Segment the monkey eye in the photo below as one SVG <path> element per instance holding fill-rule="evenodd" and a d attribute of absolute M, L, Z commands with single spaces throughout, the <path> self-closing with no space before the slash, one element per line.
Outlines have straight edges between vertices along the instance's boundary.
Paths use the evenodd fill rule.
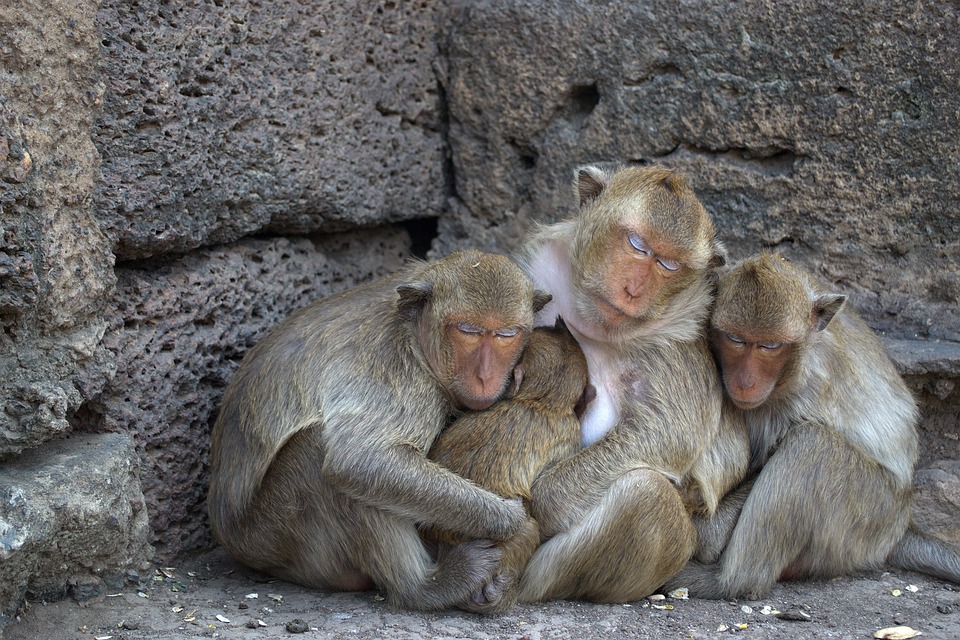
<path fill-rule="evenodd" d="M 479 335 L 484 333 L 484 329 L 478 326 L 465 322 L 461 322 L 456 325 L 457 329 L 462 333 L 470 335 Z"/>
<path fill-rule="evenodd" d="M 519 333 L 519 329 L 514 327 L 515 328 L 503 328 L 495 330 L 494 333 L 495 336 L 501 338 L 511 338 L 516 337 Z"/>
<path fill-rule="evenodd" d="M 762 350 L 773 351 L 778 349 L 783 346 L 783 342 L 779 341 L 772 341 L 770 342 L 761 343 L 758 345 Z"/>
<path fill-rule="evenodd" d="M 741 346 L 747 342 L 743 338 L 735 334 L 725 333 L 725 338 L 730 342 L 736 345 Z"/>
<path fill-rule="evenodd" d="M 679 270 L 682 266 L 680 262 L 666 259 L 661 257 L 657 260 L 661 267 L 669 271 L 673 272 Z"/>
<path fill-rule="evenodd" d="M 628 240 L 631 246 L 638 252 L 647 256 L 652 255 L 652 250 L 648 244 L 638 235 L 634 233 L 628 233 Z"/>

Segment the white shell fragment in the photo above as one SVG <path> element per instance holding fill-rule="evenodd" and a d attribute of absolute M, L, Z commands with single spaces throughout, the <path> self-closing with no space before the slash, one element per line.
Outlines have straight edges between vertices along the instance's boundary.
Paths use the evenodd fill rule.
<path fill-rule="evenodd" d="M 671 591 L 667 594 L 669 598 L 680 600 L 685 600 L 689 598 L 689 593 L 688 589 L 684 587 L 680 587 Z"/>
<path fill-rule="evenodd" d="M 224 616 L 219 614 L 215 616 L 217 620 L 223 623 L 230 623 L 230 620 Z"/>
<path fill-rule="evenodd" d="M 872 637 L 883 640 L 905 640 L 922 635 L 922 633 L 907 626 L 900 626 L 896 627 L 892 627 L 879 630 L 874 633 Z"/>

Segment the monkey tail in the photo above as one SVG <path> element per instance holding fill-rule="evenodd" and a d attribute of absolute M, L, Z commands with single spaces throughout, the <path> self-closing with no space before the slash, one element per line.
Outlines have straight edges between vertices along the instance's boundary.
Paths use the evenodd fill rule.
<path fill-rule="evenodd" d="M 888 564 L 903 569 L 924 573 L 960 585 L 960 549 L 940 539 L 923 533 L 912 521 L 901 540 L 894 546 L 887 559 Z"/>

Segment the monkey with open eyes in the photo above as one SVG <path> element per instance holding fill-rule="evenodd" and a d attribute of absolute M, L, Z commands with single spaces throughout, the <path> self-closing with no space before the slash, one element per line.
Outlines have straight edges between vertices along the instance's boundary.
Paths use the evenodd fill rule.
<path fill-rule="evenodd" d="M 712 343 L 727 395 L 724 412 L 747 423 L 752 451 L 751 479 L 725 499 L 716 522 L 706 522 L 709 549 L 702 554 L 717 563 L 692 563 L 669 584 L 689 587 L 691 595 L 708 598 L 763 597 L 778 580 L 807 577 L 831 577 L 880 566 L 886 561 L 901 568 L 922 571 L 960 584 L 960 556 L 955 548 L 910 526 L 913 467 L 917 458 L 917 405 L 874 332 L 845 303 L 845 296 L 825 289 L 807 273 L 777 254 L 764 253 L 742 261 L 719 279 L 716 304 L 711 321 Z"/>
<path fill-rule="evenodd" d="M 504 394 L 530 334 L 536 313 L 548 300 L 508 257 L 473 251 L 455 253 L 434 262 L 414 261 L 386 278 L 319 301 L 291 315 L 247 354 L 227 389 L 212 433 L 211 472 L 208 507 L 213 535 L 237 559 L 254 568 L 306 586 L 339 590 L 382 588 L 393 606 L 422 610 L 442 609 L 462 602 L 491 582 L 501 555 L 491 542 L 513 537 L 528 519 L 522 503 L 479 487 L 427 458 L 427 451 L 451 417 L 461 411 L 486 409 Z M 418 525 L 442 527 L 468 539 L 435 561 L 419 536 Z"/>
<path fill-rule="evenodd" d="M 712 513 L 720 497 L 739 482 L 745 472 L 748 446 L 745 432 L 721 421 L 722 392 L 707 340 L 706 323 L 713 297 L 712 273 L 726 258 L 709 216 L 683 176 L 661 165 L 588 165 L 575 171 L 575 191 L 580 205 L 576 215 L 535 231 L 518 260 L 537 286 L 554 296 L 539 316 L 548 321 L 560 314 L 584 351 L 596 396 L 581 420 L 581 450 L 550 468 L 535 481 L 531 510 L 546 539 L 528 563 L 520 585 L 520 601 L 572 598 L 604 602 L 629 602 L 648 596 L 685 565 L 695 548 L 696 536 L 691 520 L 691 512 Z"/>
<path fill-rule="evenodd" d="M 587 364 L 580 347 L 559 317 L 553 327 L 539 327 L 534 330 L 515 371 L 515 391 L 485 411 L 465 414 L 444 430 L 431 448 L 429 457 L 458 474 L 504 497 L 521 499 L 529 505 L 534 481 L 542 471 L 580 449 L 580 415 L 593 397 L 594 390 L 588 379 Z M 542 540 L 536 520 L 529 518 L 517 535 L 497 544 L 503 553 L 497 577 L 460 606 L 469 610 L 490 614 L 504 612 L 516 603 L 519 580 L 528 561 Z M 463 543 L 463 538 L 436 531 L 427 532 L 427 537 L 439 540 L 443 544 Z"/>

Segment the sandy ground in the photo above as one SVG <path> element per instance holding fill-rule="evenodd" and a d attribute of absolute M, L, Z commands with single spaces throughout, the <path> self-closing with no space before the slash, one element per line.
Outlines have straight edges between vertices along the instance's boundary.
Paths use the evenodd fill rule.
<path fill-rule="evenodd" d="M 912 573 L 882 572 L 824 582 L 781 583 L 769 597 L 753 603 L 664 598 L 621 605 L 598 605 L 576 602 L 556 602 L 520 606 L 508 615 L 486 618 L 458 611 L 427 614 L 393 611 L 378 592 L 352 594 L 322 592 L 267 578 L 234 562 L 222 549 L 184 558 L 174 567 L 159 567 L 139 585 L 95 600 L 82 607 L 72 600 L 50 603 L 34 602 L 4 629 L 2 640 L 50 639 L 108 640 L 165 639 L 202 637 L 253 640 L 298 636 L 305 639 L 376 638 L 394 639 L 437 638 L 537 640 L 559 638 L 597 638 L 615 640 L 630 638 L 871 638 L 880 629 L 903 625 L 923 633 L 922 638 L 960 639 L 960 587 Z M 810 616 L 810 621 L 787 621 L 766 610 L 800 610 Z"/>

